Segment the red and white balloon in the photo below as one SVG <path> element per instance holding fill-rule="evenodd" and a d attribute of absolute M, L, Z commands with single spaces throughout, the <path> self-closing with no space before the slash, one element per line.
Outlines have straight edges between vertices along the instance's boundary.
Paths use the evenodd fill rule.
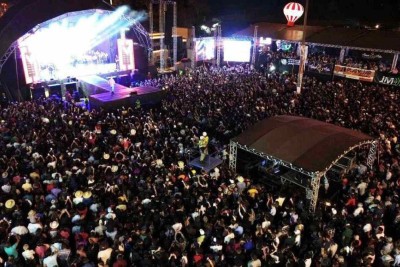
<path fill-rule="evenodd" d="M 291 2 L 287 4 L 286 4 L 283 10 L 283 12 L 286 17 L 288 22 L 287 25 L 290 26 L 294 26 L 295 21 L 296 21 L 302 16 L 304 12 L 304 7 L 300 4 L 295 2 Z"/>

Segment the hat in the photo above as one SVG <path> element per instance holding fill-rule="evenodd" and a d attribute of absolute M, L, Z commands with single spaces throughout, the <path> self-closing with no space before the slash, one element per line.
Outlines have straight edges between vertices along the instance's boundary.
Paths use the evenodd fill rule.
<path fill-rule="evenodd" d="M 113 129 L 109 132 L 113 135 L 115 135 L 117 133 L 115 129 Z"/>
<path fill-rule="evenodd" d="M 183 227 L 182 223 L 176 223 L 171 227 L 173 228 L 175 232 L 177 232 L 181 231 L 182 227 Z"/>
<path fill-rule="evenodd" d="M 7 209 L 12 209 L 15 205 L 15 200 L 11 199 L 10 199 L 6 201 L 5 206 Z"/>
<path fill-rule="evenodd" d="M 52 221 L 49 226 L 50 226 L 51 229 L 57 229 L 59 225 L 60 224 L 56 221 Z"/>
<path fill-rule="evenodd" d="M 117 208 L 115 209 L 125 211 L 127 208 L 128 207 L 124 204 L 121 204 L 115 207 Z"/>
<path fill-rule="evenodd" d="M 74 223 L 80 220 L 81 219 L 80 215 L 76 214 L 78 215 L 74 215 L 71 220 L 72 222 L 73 223 Z"/>
<path fill-rule="evenodd" d="M 203 229 L 201 229 L 199 230 L 200 234 L 201 235 L 205 235 L 205 233 Z"/>
<path fill-rule="evenodd" d="M 242 176 L 238 176 L 237 178 L 238 182 L 242 183 L 243 181 L 244 183 L 244 178 Z"/>
<path fill-rule="evenodd" d="M 107 160 L 110 158 L 110 154 L 106 153 L 104 153 L 103 156 L 104 159 Z"/>
<path fill-rule="evenodd" d="M 128 202 L 127 198 L 124 194 L 123 196 L 118 197 L 118 200 L 126 202 Z"/>
<path fill-rule="evenodd" d="M 74 195 L 75 195 L 76 198 L 80 198 L 83 197 L 83 192 L 81 190 L 77 190 L 79 191 L 76 191 Z"/>
<path fill-rule="evenodd" d="M 178 161 L 178 167 L 181 169 L 183 169 L 185 166 L 184 162 L 182 161 Z"/>
<path fill-rule="evenodd" d="M 2 174 L 2 178 L 4 179 L 8 177 L 8 172 L 6 171 L 5 170 Z"/>
<path fill-rule="evenodd" d="M 83 193 L 83 198 L 85 198 L 86 199 L 91 197 L 92 196 L 92 192 L 91 191 L 87 191 Z"/>
<path fill-rule="evenodd" d="M 28 218 L 33 217 L 36 215 L 36 211 L 34 210 L 30 210 L 28 213 Z"/>
<path fill-rule="evenodd" d="M 366 224 L 363 228 L 364 232 L 368 232 L 372 230 L 372 228 L 371 224 L 367 223 L 369 224 Z"/>
<path fill-rule="evenodd" d="M 113 173 L 117 172 L 118 170 L 118 166 L 116 165 L 112 165 L 111 170 Z"/>

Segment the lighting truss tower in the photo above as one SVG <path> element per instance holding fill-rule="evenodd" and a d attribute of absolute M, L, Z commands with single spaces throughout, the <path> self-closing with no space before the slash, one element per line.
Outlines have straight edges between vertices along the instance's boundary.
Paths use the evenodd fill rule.
<path fill-rule="evenodd" d="M 191 68 L 194 69 L 195 67 L 196 53 L 195 49 L 196 50 L 195 38 L 196 38 L 195 28 L 196 27 L 192 26 L 191 39 L 191 52 L 192 50 L 191 57 Z"/>
<path fill-rule="evenodd" d="M 253 48 L 252 52 L 251 65 L 255 65 L 256 57 L 257 41 L 258 35 L 257 37 L 258 33 L 258 25 L 255 25 L 254 31 L 253 42 Z"/>
<path fill-rule="evenodd" d="M 164 56 L 164 46 L 165 30 L 164 26 L 165 18 L 165 9 L 164 2 L 165 1 L 161 0 L 159 2 L 159 31 L 161 36 L 160 41 L 160 72 L 163 72 L 165 67 Z"/>
<path fill-rule="evenodd" d="M 174 68 L 176 66 L 177 58 L 177 6 L 176 2 L 173 2 L 173 29 L 172 33 L 173 37 L 173 64 Z"/>
<path fill-rule="evenodd" d="M 150 2 L 149 7 L 149 17 L 151 18 L 149 22 L 149 30 L 151 38 L 150 37 L 151 50 L 149 54 L 149 61 L 151 64 L 152 65 L 154 64 L 153 60 L 153 53 L 152 53 L 154 45 L 153 38 L 154 25 L 153 20 L 153 4 L 154 3 Z"/>
<path fill-rule="evenodd" d="M 217 37 L 216 38 L 217 53 L 217 57 L 216 62 L 217 67 L 220 67 L 221 59 L 221 36 L 222 32 L 221 31 L 221 26 L 219 23 L 216 28 Z"/>
<path fill-rule="evenodd" d="M 161 37 L 160 40 L 160 72 L 164 71 L 165 67 L 164 54 L 165 22 L 165 13 L 167 9 L 167 5 L 173 5 L 173 28 L 172 32 L 173 38 L 173 59 L 174 67 L 177 60 L 177 5 L 175 1 L 169 0 L 151 0 L 150 3 L 149 11 L 150 23 L 149 21 L 150 27 L 150 32 L 152 29 L 153 24 L 154 26 L 153 19 L 153 9 L 152 4 L 159 4 L 159 32 Z M 152 41 L 152 49 L 154 52 L 154 44 Z"/>

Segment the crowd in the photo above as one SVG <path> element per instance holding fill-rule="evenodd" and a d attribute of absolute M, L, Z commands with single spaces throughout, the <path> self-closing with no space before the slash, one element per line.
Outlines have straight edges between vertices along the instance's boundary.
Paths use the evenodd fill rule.
<path fill-rule="evenodd" d="M 80 266 L 84 267 L 101 266 L 239 266 L 400 266 L 400 210 L 398 206 L 399 177 L 398 112 L 400 92 L 391 88 L 345 80 L 323 83 L 313 78 L 305 77 L 303 94 L 295 94 L 295 77 L 276 73 L 265 75 L 247 66 L 213 69 L 199 68 L 185 74 L 144 81 L 143 85 L 161 86 L 167 93 L 161 105 L 156 107 L 121 107 L 112 111 L 92 110 L 55 100 L 46 99 L 13 103 L 3 106 L 0 113 L 0 261 L 3 266 Z M 227 167 L 227 144 L 230 138 L 240 133 L 259 120 L 279 114 L 306 116 L 360 130 L 380 138 L 380 157 L 372 170 L 365 166 L 365 155 L 361 152 L 353 169 L 342 178 L 337 203 L 320 202 L 314 216 L 309 215 L 303 192 L 298 190 L 274 192 L 249 177 L 240 176 Z M 209 173 L 188 166 L 188 151 L 197 149 L 200 137 L 205 133 L 209 138 L 210 150 L 220 150 L 224 163 Z"/>
<path fill-rule="evenodd" d="M 356 56 L 348 55 L 343 58 L 343 62 L 340 62 L 340 58 L 339 55 L 334 55 L 319 51 L 315 51 L 311 48 L 307 54 L 307 59 L 308 65 L 316 66 L 318 65 L 322 67 L 325 66 L 330 65 L 329 69 L 332 70 L 335 64 L 340 65 L 356 68 L 369 70 L 373 70 L 387 73 L 391 72 L 397 74 L 399 69 L 399 65 L 392 71 L 392 62 L 384 59 L 379 55 L 372 54 L 368 58 L 366 53 L 363 58 L 363 56 Z M 280 50 L 276 52 L 266 50 L 261 53 L 263 55 L 261 59 L 267 58 L 269 62 L 275 62 L 276 65 L 280 59 L 284 58 L 295 59 L 299 60 L 300 58 L 299 52 L 293 50 L 285 51 Z M 265 55 L 269 55 L 266 58 Z"/>

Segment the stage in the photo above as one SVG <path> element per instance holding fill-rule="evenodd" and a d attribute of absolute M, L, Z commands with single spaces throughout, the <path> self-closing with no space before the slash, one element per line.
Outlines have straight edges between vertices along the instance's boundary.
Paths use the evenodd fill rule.
<path fill-rule="evenodd" d="M 141 106 L 146 105 L 155 105 L 161 102 L 164 96 L 164 91 L 158 88 L 149 86 L 141 87 L 136 87 L 130 88 L 116 83 L 115 86 L 114 94 L 111 94 L 111 87 L 106 79 L 95 75 L 80 78 L 80 83 L 85 94 L 89 97 L 90 107 L 93 108 L 100 108 L 111 109 L 123 106 L 128 107 L 136 107 L 139 100 Z"/>

